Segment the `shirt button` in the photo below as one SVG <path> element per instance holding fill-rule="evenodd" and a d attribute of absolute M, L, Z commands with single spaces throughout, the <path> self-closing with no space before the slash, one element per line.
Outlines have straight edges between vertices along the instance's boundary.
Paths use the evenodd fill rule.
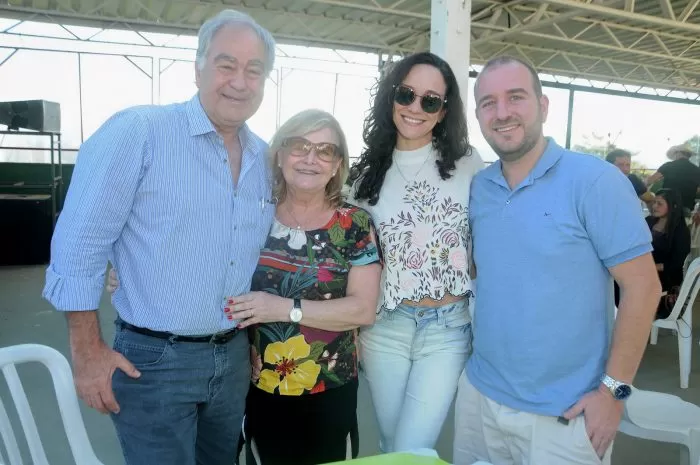
<path fill-rule="evenodd" d="M 510 200 L 506 200 L 506 204 L 509 205 L 510 204 Z"/>
<path fill-rule="evenodd" d="M 227 162 L 227 159 L 225 159 L 221 160 L 225 163 Z"/>
<path fill-rule="evenodd" d="M 230 264 L 232 267 L 235 263 L 235 261 L 233 260 L 232 261 L 231 259 Z"/>
<path fill-rule="evenodd" d="M 419 311 L 418 314 L 419 317 L 423 317 L 424 315 L 424 311 Z"/>

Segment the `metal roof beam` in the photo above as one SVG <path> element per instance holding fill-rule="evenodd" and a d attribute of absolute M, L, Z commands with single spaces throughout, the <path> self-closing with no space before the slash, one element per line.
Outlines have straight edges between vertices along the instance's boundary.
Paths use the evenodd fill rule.
<path fill-rule="evenodd" d="M 690 16 L 695 10 L 700 2 L 700 0 L 691 0 L 687 5 L 681 14 L 678 18 L 678 20 L 685 23 Z"/>
<path fill-rule="evenodd" d="M 526 31 L 537 29 L 551 25 L 561 21 L 567 20 L 579 15 L 579 11 L 570 11 L 563 13 L 559 13 L 551 16 L 546 19 L 541 19 L 541 17 L 545 12 L 546 9 L 541 6 L 533 13 L 535 14 L 530 16 L 531 20 L 524 24 L 511 28 L 504 28 L 503 32 L 480 38 L 472 42 L 472 45 L 478 45 L 490 40 L 499 40 Z M 605 2 L 605 4 L 617 3 L 617 0 L 610 0 L 612 1 Z M 472 23 L 473 27 L 476 23 Z"/>
<path fill-rule="evenodd" d="M 700 33 L 700 24 L 680 22 L 665 18 L 644 14 L 630 12 L 598 4 L 590 3 L 584 3 L 574 0 L 547 0 L 550 4 L 595 14 L 610 18 L 616 18 L 645 23 L 658 26 L 689 31 L 696 33 Z"/>
<path fill-rule="evenodd" d="M 665 17 L 670 19 L 674 21 L 676 20 L 675 12 L 674 11 L 670 0 L 658 0 L 662 11 Z"/>
<path fill-rule="evenodd" d="M 526 32 L 525 35 L 537 38 L 565 43 L 581 47 L 590 47 L 605 50 L 637 55 L 646 57 L 655 58 L 678 62 L 687 63 L 700 66 L 700 59 L 697 59 L 666 54 L 616 46 L 597 42 L 553 36 L 532 32 Z"/>
<path fill-rule="evenodd" d="M 612 75 L 596 73 L 589 71 L 582 73 L 575 73 L 570 69 L 548 66 L 538 67 L 538 72 L 587 79 L 593 79 L 609 81 L 621 84 L 630 84 L 647 87 L 653 87 L 656 83 L 653 81 L 636 79 L 628 77 L 631 73 L 627 73 L 627 75 L 622 77 Z M 517 48 L 522 54 L 529 50 L 540 52 L 550 53 L 554 51 L 549 49 L 521 44 L 516 45 L 502 42 L 498 44 L 506 46 L 497 53 L 491 54 L 482 54 L 485 61 L 506 52 L 508 48 Z M 666 86 L 667 89 L 678 90 L 697 93 L 698 89 L 697 87 L 698 79 L 692 79 L 678 73 L 683 77 L 684 85 L 678 85 Z M 591 60 L 600 60 L 600 58 L 588 55 L 577 53 L 558 51 L 563 55 L 565 54 L 574 57 L 579 57 Z M 628 62 L 623 62 L 619 60 L 605 60 L 612 62 L 607 65 L 614 65 L 615 61 L 628 66 L 633 65 L 639 68 L 641 65 Z M 650 66 L 649 68 L 654 69 L 662 70 L 668 73 L 668 68 Z M 595 87 L 590 90 L 595 91 Z"/>
<path fill-rule="evenodd" d="M 602 59 L 600 56 L 571 51 L 544 47 L 526 44 L 517 44 L 518 46 L 535 51 L 547 53 L 551 53 L 557 51 L 570 57 L 579 57 L 584 59 L 597 61 Z M 640 66 L 640 62 L 616 58 L 606 58 L 610 65 L 614 65 L 618 63 L 627 67 L 635 67 Z M 669 71 L 669 67 L 653 65 L 645 65 L 652 69 L 656 69 L 660 71 Z M 492 45 L 515 46 L 515 44 L 504 42 L 496 42 Z"/>
<path fill-rule="evenodd" d="M 578 12 L 567 12 L 569 13 L 560 14 L 553 18 L 549 18 L 538 22 L 532 22 L 512 28 L 503 28 L 503 32 L 498 33 L 482 38 L 480 38 L 472 42 L 473 47 L 493 40 L 499 40 L 527 31 L 544 27 L 579 14 Z M 473 23 L 472 26 L 477 26 L 479 23 Z"/>
<path fill-rule="evenodd" d="M 345 8 L 374 13 L 390 14 L 397 16 L 408 17 L 416 19 L 430 20 L 430 14 L 418 13 L 406 11 L 403 11 L 391 8 L 385 8 L 381 7 L 336 0 L 310 0 L 311 2 L 329 6 Z"/>

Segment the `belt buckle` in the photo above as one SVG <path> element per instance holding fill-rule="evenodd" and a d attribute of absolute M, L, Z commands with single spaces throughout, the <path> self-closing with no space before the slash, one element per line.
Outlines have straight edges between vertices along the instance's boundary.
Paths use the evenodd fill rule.
<path fill-rule="evenodd" d="M 238 330 L 234 328 L 235 329 L 224 332 L 211 335 L 210 343 L 215 344 L 223 344 L 228 342 L 236 335 Z"/>

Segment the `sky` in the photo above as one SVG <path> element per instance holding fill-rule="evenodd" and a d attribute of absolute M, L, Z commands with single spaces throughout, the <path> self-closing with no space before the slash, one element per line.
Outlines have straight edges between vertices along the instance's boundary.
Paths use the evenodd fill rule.
<path fill-rule="evenodd" d="M 0 18 L 0 64 L 0 97 L 0 101 L 42 99 L 59 102 L 61 106 L 64 147 L 74 149 L 113 113 L 128 106 L 155 103 L 166 104 L 187 100 L 196 92 L 193 61 L 196 37 L 155 34 L 138 35 L 132 31 L 119 31 L 16 21 Z M 267 82 L 263 104 L 248 125 L 268 141 L 280 123 L 305 108 L 320 108 L 332 112 L 339 120 L 346 134 L 352 157 L 358 156 L 362 149 L 362 124 L 371 101 L 370 89 L 377 79 L 377 56 L 372 54 L 278 44 L 275 69 Z M 654 169 L 664 162 L 667 148 L 700 133 L 700 106 L 670 103 L 576 91 L 572 127 L 572 145 L 583 143 L 594 134 L 634 153 L 634 161 Z M 544 133 L 565 145 L 569 90 L 545 87 L 544 92 L 550 98 L 549 115 Z M 482 137 L 474 113 L 473 80 L 469 81 L 467 113 L 471 142 L 486 161 L 494 161 L 496 156 Z M 2 151 L 0 161 L 48 161 L 45 152 Z M 46 141 L 32 137 L 0 136 L 0 145 L 12 145 L 46 147 Z M 72 163 L 76 154 L 67 152 L 64 162 Z"/>

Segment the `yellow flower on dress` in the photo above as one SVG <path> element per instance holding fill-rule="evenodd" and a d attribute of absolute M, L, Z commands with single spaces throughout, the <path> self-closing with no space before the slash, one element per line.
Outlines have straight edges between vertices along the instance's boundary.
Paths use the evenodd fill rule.
<path fill-rule="evenodd" d="M 274 369 L 265 369 L 261 372 L 258 386 L 267 392 L 274 393 L 275 388 L 279 387 L 279 394 L 284 395 L 301 395 L 305 389 L 310 390 L 315 386 L 321 367 L 311 359 L 301 363 L 297 363 L 310 355 L 310 345 L 306 343 L 303 335 L 299 335 L 282 342 L 275 342 L 268 345 L 265 350 L 264 357 L 264 363 L 273 365 Z"/>

